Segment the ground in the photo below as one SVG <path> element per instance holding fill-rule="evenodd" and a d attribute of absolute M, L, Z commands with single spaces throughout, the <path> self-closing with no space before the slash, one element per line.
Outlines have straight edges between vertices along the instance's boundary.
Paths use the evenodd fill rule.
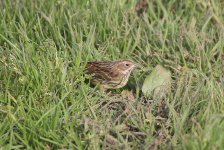
<path fill-rule="evenodd" d="M 191 149 L 222 149 L 224 145 L 224 79 L 223 75 L 224 55 L 224 1 L 218 0 L 189 0 L 185 1 L 171 0 L 150 0 L 140 3 L 136 0 L 115 0 L 111 1 L 93 0 L 40 0 L 36 1 L 26 0 L 15 1 L 6 0 L 0 2 L 0 149 Z M 131 59 L 142 66 L 134 71 L 127 86 L 121 89 L 103 92 L 90 85 L 88 80 L 89 76 L 85 74 L 85 66 L 88 61 L 103 60 L 117 60 L 120 59 Z M 162 99 L 145 97 L 141 91 L 142 83 L 146 76 L 150 74 L 154 67 L 159 64 L 172 72 L 172 85 L 170 93 Z"/>

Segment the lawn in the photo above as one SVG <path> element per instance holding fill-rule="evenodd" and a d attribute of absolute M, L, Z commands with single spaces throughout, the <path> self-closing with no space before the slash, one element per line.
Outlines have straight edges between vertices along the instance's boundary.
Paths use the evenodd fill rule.
<path fill-rule="evenodd" d="M 0 149 L 149 149 L 196 149 L 215 150 L 224 148 L 224 27 L 224 0 L 148 0 L 148 9 L 145 5 L 144 11 L 138 11 L 142 6 L 136 6 L 138 0 L 1 0 L 0 5 Z M 133 72 L 128 83 L 125 88 L 102 92 L 88 82 L 89 76 L 85 74 L 85 66 L 88 61 L 113 60 L 131 59 L 141 66 Z M 148 97 L 144 96 L 141 89 L 144 80 L 158 64 L 171 71 L 172 79 L 171 91 L 164 98 Z"/>

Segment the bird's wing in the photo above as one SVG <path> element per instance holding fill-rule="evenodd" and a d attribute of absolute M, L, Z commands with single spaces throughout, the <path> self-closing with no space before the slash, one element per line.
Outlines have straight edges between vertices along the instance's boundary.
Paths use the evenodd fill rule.
<path fill-rule="evenodd" d="M 89 74 L 93 74 L 95 79 L 96 77 L 99 80 L 111 81 L 112 80 L 118 76 L 118 72 L 116 72 L 113 68 L 113 63 L 109 62 L 88 62 L 86 69 L 87 67 L 87 73 Z"/>

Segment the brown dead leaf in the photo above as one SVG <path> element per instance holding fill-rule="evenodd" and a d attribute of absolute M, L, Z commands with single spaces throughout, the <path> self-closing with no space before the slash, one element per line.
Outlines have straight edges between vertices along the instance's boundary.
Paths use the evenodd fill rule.
<path fill-rule="evenodd" d="M 48 144 L 47 143 L 45 147 L 46 149 L 47 150 L 51 150 L 52 149 L 50 145 Z"/>
<path fill-rule="evenodd" d="M 105 142 L 108 144 L 112 145 L 116 145 L 120 142 L 118 140 L 109 134 L 108 133 L 105 137 Z"/>
<path fill-rule="evenodd" d="M 90 130 L 95 130 L 99 132 L 101 127 L 100 127 L 99 123 L 89 118 L 84 118 L 82 121 L 83 126 L 84 124 L 84 131 L 86 132 Z"/>
<path fill-rule="evenodd" d="M 149 145 L 148 150 L 161 149 L 159 148 L 161 145 L 165 145 L 170 139 L 170 135 L 168 131 L 169 130 L 162 128 L 164 129 L 160 129 L 157 133 L 156 139 L 153 141 L 155 142 L 153 142 Z"/>
<path fill-rule="evenodd" d="M 148 8 L 148 4 L 147 0 L 139 0 L 135 7 L 135 10 L 138 16 L 142 16 L 142 15 Z"/>

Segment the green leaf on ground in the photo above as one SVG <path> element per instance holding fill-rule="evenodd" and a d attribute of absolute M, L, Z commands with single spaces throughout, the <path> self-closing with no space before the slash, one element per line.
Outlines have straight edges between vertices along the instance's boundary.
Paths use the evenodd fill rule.
<path fill-rule="evenodd" d="M 158 99 L 164 98 L 170 91 L 171 87 L 171 72 L 160 65 L 157 65 L 154 69 L 151 74 L 146 77 L 142 87 L 142 91 L 145 96 L 148 97 L 152 97 Z"/>

